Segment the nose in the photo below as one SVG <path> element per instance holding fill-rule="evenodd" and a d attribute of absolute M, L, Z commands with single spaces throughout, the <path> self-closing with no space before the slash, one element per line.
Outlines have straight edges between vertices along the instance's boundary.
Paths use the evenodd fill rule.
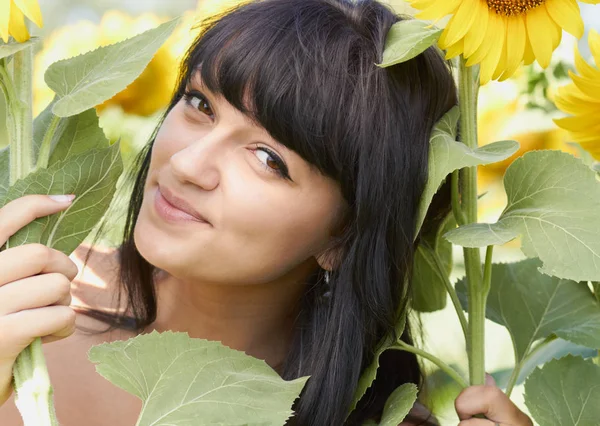
<path fill-rule="evenodd" d="M 198 186 L 207 191 L 213 190 L 217 188 L 220 182 L 221 176 L 221 168 L 227 148 L 224 142 L 227 137 L 226 132 L 220 132 L 216 128 L 202 136 L 202 138 L 194 140 L 186 147 L 173 154 L 170 159 L 170 165 L 174 176 L 182 182 L 188 181 Z"/>

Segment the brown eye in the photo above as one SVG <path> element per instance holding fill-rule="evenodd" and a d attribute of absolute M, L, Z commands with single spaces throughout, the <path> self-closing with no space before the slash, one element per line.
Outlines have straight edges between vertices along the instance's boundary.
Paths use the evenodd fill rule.
<path fill-rule="evenodd" d="M 200 112 L 209 116 L 214 115 L 209 103 L 200 92 L 194 91 L 189 91 L 184 94 L 185 103 L 196 109 Z"/>

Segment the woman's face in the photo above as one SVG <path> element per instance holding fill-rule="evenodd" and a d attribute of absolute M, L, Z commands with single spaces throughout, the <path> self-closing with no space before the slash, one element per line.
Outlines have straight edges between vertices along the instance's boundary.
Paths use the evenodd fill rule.
<path fill-rule="evenodd" d="M 222 98 L 217 98 L 202 87 L 199 73 L 196 73 L 188 90 L 190 97 L 183 97 L 169 113 L 159 131 L 152 150 L 151 161 L 142 204 L 134 235 L 136 246 L 145 259 L 155 266 L 180 279 L 219 284 L 255 284 L 266 283 L 316 267 L 315 258 L 322 254 L 345 207 L 338 183 L 311 168 L 302 158 L 269 136 L 266 130 L 253 124 L 242 114 Z M 158 185 L 166 188 L 188 203 L 210 223 L 188 222 L 171 223 L 161 218 L 154 206 Z"/>

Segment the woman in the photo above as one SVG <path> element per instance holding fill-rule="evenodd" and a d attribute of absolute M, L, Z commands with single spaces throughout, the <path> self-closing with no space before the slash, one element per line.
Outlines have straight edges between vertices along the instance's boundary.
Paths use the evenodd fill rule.
<path fill-rule="evenodd" d="M 413 234 L 417 205 L 426 180 L 429 135 L 436 121 L 457 102 L 456 91 L 448 66 L 434 47 L 406 63 L 383 69 L 374 66 L 381 61 L 387 32 L 399 18 L 375 0 L 269 0 L 249 3 L 219 19 L 203 24 L 203 31 L 183 60 L 179 85 L 157 131 L 138 158 L 123 242 L 114 257 L 118 270 L 115 279 L 127 299 L 123 309 L 113 316 L 96 305 L 79 312 L 125 332 L 120 337 L 157 330 L 187 331 L 192 337 L 216 340 L 268 362 L 285 380 L 307 375 L 312 376 L 295 405 L 294 424 L 315 426 L 360 425 L 369 418 L 377 420 L 391 391 L 405 382 L 421 384 L 419 365 L 414 355 L 392 350 L 383 355 L 377 380 L 345 423 L 359 374 L 372 361 L 375 344 L 394 328 L 398 314 L 408 310 L 407 289 L 414 248 Z M 32 245 L 13 248 L 0 254 L 0 325 L 15 331 L 3 337 L 0 370 L 0 395 L 8 396 L 11 361 L 36 335 L 52 341 L 72 334 L 74 321 L 67 284 L 77 275 L 72 261 L 60 253 Z M 463 425 L 530 425 L 530 420 L 493 386 L 468 388 L 456 402 Z M 2 236 L 11 235 L 34 218 L 67 208 L 43 196 L 26 196 L 0 209 Z M 119 404 L 108 395 L 118 391 L 93 383 L 104 404 L 90 408 L 90 398 L 63 411 L 63 424 L 108 404 Z M 77 332 L 78 344 L 53 353 L 45 346 L 51 371 L 69 353 L 82 352 L 101 331 L 86 336 Z M 404 424 L 435 424 L 434 418 L 416 407 Z M 101 424 L 131 425 L 136 417 L 122 414 Z M 57 400 L 68 373 L 61 370 L 53 381 Z M 69 378 L 89 368 L 89 362 L 69 365 Z M 42 251 L 47 263 L 34 265 L 28 259 Z M 91 376 L 69 386 L 73 390 L 92 380 Z M 409 326 L 401 337 L 411 343 Z M 493 420 L 470 418 L 481 413 Z M 81 300 L 92 298 L 80 289 Z M 181 208 L 176 211 L 165 199 Z"/>

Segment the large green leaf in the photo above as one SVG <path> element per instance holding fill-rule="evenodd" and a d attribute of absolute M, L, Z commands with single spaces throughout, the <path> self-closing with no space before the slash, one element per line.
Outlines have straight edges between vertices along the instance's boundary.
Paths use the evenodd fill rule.
<path fill-rule="evenodd" d="M 0 59 L 9 57 L 22 50 L 33 45 L 39 41 L 39 37 L 31 37 L 30 39 L 22 43 L 18 42 L 14 42 L 6 43 L 0 42 Z"/>
<path fill-rule="evenodd" d="M 429 234 L 423 234 L 415 253 L 412 276 L 411 295 L 411 304 L 413 309 L 420 312 L 432 312 L 443 309 L 447 302 L 447 290 L 444 282 L 449 278 L 452 268 L 452 245 L 442 237 L 447 231 L 456 227 L 456 223 L 452 214 L 449 214 L 437 229 L 432 230 Z M 435 259 L 436 255 L 440 261 L 442 268 L 438 267 Z"/>
<path fill-rule="evenodd" d="M 518 143 L 514 141 L 499 141 L 473 150 L 462 143 L 455 141 L 459 116 L 459 110 L 457 106 L 444 115 L 434 128 L 430 142 L 428 180 L 420 201 L 416 223 L 415 237 L 421 227 L 432 199 L 447 176 L 455 170 L 466 167 L 490 164 L 504 160 L 514 154 L 518 149 Z"/>
<path fill-rule="evenodd" d="M 410 20 L 403 20 L 396 23 L 391 27 L 387 35 L 384 50 L 382 63 L 377 65 L 381 67 L 386 67 L 407 61 L 417 56 L 436 43 L 440 36 L 443 30 L 438 28 L 427 22 L 412 19 Z"/>
<path fill-rule="evenodd" d="M 570 355 L 563 358 L 549 362 L 543 367 L 534 371 L 525 383 L 525 403 L 536 422 L 544 426 L 598 426 L 600 417 L 600 368 L 591 361 Z"/>
<path fill-rule="evenodd" d="M 84 153 L 70 157 L 63 161 L 59 161 L 47 169 L 40 169 L 19 180 L 9 188 L 5 202 L 30 194 L 76 194 L 76 198 L 68 208 L 54 215 L 38 218 L 20 230 L 10 238 L 10 246 L 32 243 L 40 243 L 68 254 L 72 253 L 86 237 L 105 213 L 113 198 L 117 182 L 123 170 L 118 142 L 108 148 L 100 149 L 92 149 Z"/>
<path fill-rule="evenodd" d="M 592 348 L 600 348 L 600 306 L 586 284 L 558 278 L 542 274 L 538 270 L 540 263 L 538 259 L 528 259 L 517 263 L 501 264 L 494 264 L 492 268 L 492 282 L 487 304 L 486 317 L 491 320 L 507 327 L 516 350 L 517 362 L 521 361 L 528 352 L 535 341 L 553 334 L 577 344 Z M 464 278 L 457 283 L 456 289 L 463 304 L 466 309 L 466 284 Z"/>
<path fill-rule="evenodd" d="M 382 339 L 378 344 L 372 361 L 370 365 L 366 367 L 362 373 L 355 391 L 353 401 L 351 405 L 349 414 L 355 409 L 358 403 L 366 393 L 376 378 L 379 365 L 379 358 L 384 351 L 392 347 L 396 342 L 390 333 Z M 403 316 L 396 326 L 396 334 L 399 339 L 404 331 L 407 317 Z"/>
<path fill-rule="evenodd" d="M 408 414 L 416 401 L 418 391 L 417 386 L 411 383 L 407 383 L 397 388 L 390 396 L 386 402 L 379 426 L 398 426 Z"/>
<path fill-rule="evenodd" d="M 124 89 L 141 74 L 156 52 L 171 34 L 179 21 L 179 17 L 124 41 L 112 45 L 101 47 L 95 50 L 76 57 L 56 62 L 49 67 L 45 74 L 45 80 L 48 85 L 60 98 L 53 107 L 53 113 L 62 117 L 66 117 L 78 114 L 95 106 L 111 98 Z"/>
<path fill-rule="evenodd" d="M 575 344 L 560 338 L 557 338 L 548 343 L 544 343 L 540 348 L 533 348 L 533 353 L 524 360 L 515 384 L 518 385 L 524 382 L 529 375 L 534 371 L 536 367 L 543 365 L 553 359 L 559 359 L 569 354 L 580 356 L 584 358 L 591 358 L 598 355 L 598 350 Z M 513 368 L 507 368 L 505 369 L 497 370 L 491 373 L 497 384 L 501 388 L 506 388 L 509 380 L 513 372 Z"/>
<path fill-rule="evenodd" d="M 161 425 L 182 426 L 223 425 L 283 425 L 292 414 L 291 406 L 300 393 L 309 377 L 304 377 L 286 382 L 262 360 L 253 358 L 242 352 L 231 349 L 218 342 L 189 338 L 188 333 L 153 332 L 133 338 L 125 342 L 118 341 L 93 347 L 89 352 L 91 362 L 98 364 L 96 368 L 99 373 L 114 384 L 143 400 L 143 406 L 137 426 Z"/>
<path fill-rule="evenodd" d="M 515 160 L 507 170 L 503 181 L 508 197 L 508 204 L 497 223 L 468 225 L 460 227 L 447 233 L 446 238 L 453 243 L 467 247 L 479 247 L 506 242 L 517 234 L 522 236 L 522 250 L 527 257 L 538 257 L 544 262 L 541 271 L 547 274 L 577 281 L 591 281 L 600 280 L 600 183 L 591 169 L 570 154 L 558 151 L 532 151 Z"/>

